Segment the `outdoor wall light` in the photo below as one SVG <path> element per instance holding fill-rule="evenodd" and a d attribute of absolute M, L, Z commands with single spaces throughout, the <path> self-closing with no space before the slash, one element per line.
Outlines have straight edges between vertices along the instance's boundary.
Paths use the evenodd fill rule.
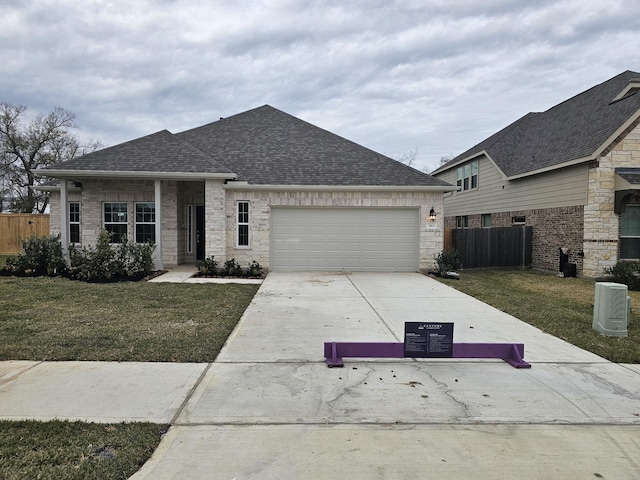
<path fill-rule="evenodd" d="M 434 209 L 434 207 L 433 206 L 430 210 L 429 214 L 429 218 L 431 222 L 434 222 L 436 219 L 436 213 Z"/>

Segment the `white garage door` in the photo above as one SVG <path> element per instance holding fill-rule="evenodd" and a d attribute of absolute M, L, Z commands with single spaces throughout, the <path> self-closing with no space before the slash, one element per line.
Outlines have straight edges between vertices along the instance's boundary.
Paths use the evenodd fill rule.
<path fill-rule="evenodd" d="M 419 209 L 341 208 L 271 208 L 271 266 L 272 270 L 343 271 L 418 271 L 419 215 Z"/>

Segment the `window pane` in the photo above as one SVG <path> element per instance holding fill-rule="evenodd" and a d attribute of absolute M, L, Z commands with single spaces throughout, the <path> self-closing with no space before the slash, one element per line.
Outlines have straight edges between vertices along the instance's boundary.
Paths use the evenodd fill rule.
<path fill-rule="evenodd" d="M 478 163 L 479 162 L 475 161 L 471 163 L 471 175 L 478 175 Z"/>
<path fill-rule="evenodd" d="M 625 210 L 620 216 L 620 236 L 640 236 L 640 205 L 626 205 Z"/>
<path fill-rule="evenodd" d="M 475 175 L 471 177 L 471 188 L 477 188 L 477 182 L 478 178 L 477 175 Z"/>
<path fill-rule="evenodd" d="M 463 167 L 458 167 L 457 170 L 457 177 L 458 181 L 461 181 L 464 176 L 463 173 Z"/>
<path fill-rule="evenodd" d="M 124 237 L 126 237 L 127 231 L 127 224 L 105 224 L 105 228 L 111 235 L 111 243 L 122 243 Z"/>
<path fill-rule="evenodd" d="M 118 222 L 127 222 L 127 203 L 104 203 L 104 221 L 109 223 Z"/>
<path fill-rule="evenodd" d="M 136 203 L 136 222 L 153 223 L 155 222 L 155 204 L 151 202 L 149 203 Z"/>
<path fill-rule="evenodd" d="M 249 229 L 248 225 L 239 225 L 238 228 L 238 245 L 241 246 L 248 246 L 249 244 L 249 238 L 248 233 Z"/>
<path fill-rule="evenodd" d="M 620 238 L 620 257 L 623 259 L 640 259 L 640 238 Z"/>
<path fill-rule="evenodd" d="M 136 242 L 139 243 L 151 242 L 155 242 L 155 224 L 136 224 Z"/>
<path fill-rule="evenodd" d="M 72 243 L 79 244 L 80 242 L 80 225 L 77 223 L 73 223 L 71 224 L 70 225 L 70 236 L 69 241 Z"/>

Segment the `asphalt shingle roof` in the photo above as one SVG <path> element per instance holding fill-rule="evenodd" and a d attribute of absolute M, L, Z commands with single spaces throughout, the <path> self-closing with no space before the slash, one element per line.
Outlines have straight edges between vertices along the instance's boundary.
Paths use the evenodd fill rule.
<path fill-rule="evenodd" d="M 634 93 L 614 102 L 617 95 L 624 90 L 631 80 L 640 80 L 640 72 L 626 71 L 541 113 L 530 113 L 464 152 L 438 169 L 435 173 L 443 171 L 462 160 L 486 151 L 506 176 L 515 176 L 565 163 L 570 161 L 592 156 L 626 121 L 640 109 L 640 93 Z"/>
<path fill-rule="evenodd" d="M 50 169 L 61 170 L 147 172 L 204 173 L 233 173 L 216 162 L 193 146 L 181 140 L 166 129 L 158 132 L 110 147 L 90 153 L 62 163 L 51 166 Z"/>
<path fill-rule="evenodd" d="M 54 170 L 64 170 L 136 172 L 163 172 L 217 174 L 237 175 L 237 180 L 259 185 L 388 186 L 421 186 L 450 187 L 447 183 L 267 105 L 199 127 L 175 134 L 165 130 L 49 167 Z"/>

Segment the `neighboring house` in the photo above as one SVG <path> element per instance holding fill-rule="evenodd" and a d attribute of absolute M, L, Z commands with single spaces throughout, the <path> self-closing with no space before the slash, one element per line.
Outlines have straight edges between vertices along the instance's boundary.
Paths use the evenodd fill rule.
<path fill-rule="evenodd" d="M 443 192 L 452 191 L 455 187 L 267 105 L 177 134 L 165 130 L 39 170 L 38 174 L 62 180 L 51 191 L 51 233 L 60 233 L 64 244 L 93 245 L 102 229 L 107 229 L 116 243 L 126 235 L 132 242 L 154 241 L 158 248 L 157 266 L 191 263 L 213 255 L 221 264 L 232 257 L 243 266 L 254 260 L 270 270 L 364 270 L 415 271 L 429 269 L 443 246 L 442 209 Z"/>
<path fill-rule="evenodd" d="M 640 73 L 627 71 L 541 113 L 530 113 L 455 158 L 432 173 L 436 178 L 457 185 L 458 191 L 445 195 L 445 228 L 501 227 L 515 225 L 533 225 L 533 267 L 558 271 L 562 254 L 569 256 L 561 259 L 577 264 L 577 273 L 592 277 L 602 276 L 604 269 L 623 259 L 640 260 L 640 113 Z"/>

